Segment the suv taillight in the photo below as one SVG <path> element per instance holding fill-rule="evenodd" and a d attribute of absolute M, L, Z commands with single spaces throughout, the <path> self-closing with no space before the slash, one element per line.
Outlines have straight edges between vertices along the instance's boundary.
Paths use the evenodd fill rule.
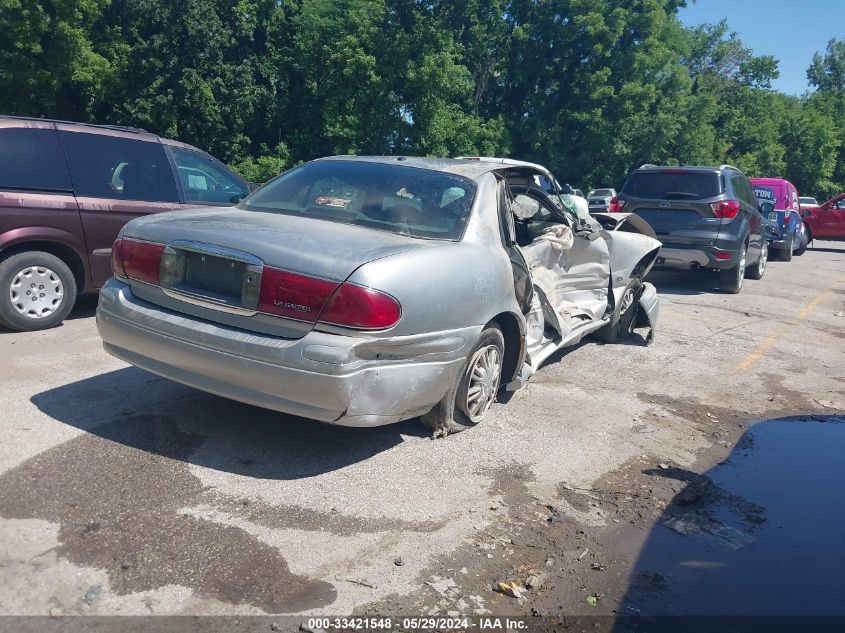
<path fill-rule="evenodd" d="M 615 213 L 622 212 L 626 202 L 625 200 L 619 197 L 613 197 L 610 201 L 608 208 L 608 212 Z"/>
<path fill-rule="evenodd" d="M 112 248 L 112 268 L 115 275 L 153 284 L 159 284 L 159 270 L 161 258 L 165 245 L 123 238 L 115 241 Z"/>
<path fill-rule="evenodd" d="M 258 306 L 260 312 L 311 322 L 318 322 L 359 329 L 384 329 L 396 325 L 401 315 L 401 305 L 389 294 L 347 282 L 341 284 L 265 267 L 263 271 Z"/>
<path fill-rule="evenodd" d="M 729 219 L 737 217 L 740 207 L 740 203 L 733 200 L 723 200 L 725 201 L 714 202 L 710 204 L 712 210 L 715 216 L 717 217 Z"/>

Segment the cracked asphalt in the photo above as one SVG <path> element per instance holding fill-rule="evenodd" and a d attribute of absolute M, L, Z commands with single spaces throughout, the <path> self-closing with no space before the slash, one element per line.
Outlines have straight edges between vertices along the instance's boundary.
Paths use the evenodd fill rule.
<path fill-rule="evenodd" d="M 477 429 L 434 441 L 416 420 L 376 429 L 336 428 L 224 400 L 132 368 L 103 353 L 94 323 L 94 299 L 84 299 L 64 326 L 39 333 L 0 333 L 0 614 L 11 615 L 465 613 L 614 613 L 630 587 L 659 580 L 633 573 L 634 562 L 652 527 L 686 483 L 700 485 L 699 475 L 730 454 L 745 430 L 773 417 L 845 415 L 845 246 L 822 241 L 790 263 L 772 261 L 762 281 L 747 280 L 740 296 L 718 294 L 712 275 L 652 273 L 662 301 L 655 344 L 602 345 L 590 339 L 554 358 Z M 490 583 L 525 574 L 540 568 L 546 581 L 526 602 L 490 590 Z M 596 606 L 583 599 L 596 594 Z"/>

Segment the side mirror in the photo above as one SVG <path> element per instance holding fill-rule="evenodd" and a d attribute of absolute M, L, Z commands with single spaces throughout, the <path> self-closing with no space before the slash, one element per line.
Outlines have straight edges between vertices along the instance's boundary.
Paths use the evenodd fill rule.
<path fill-rule="evenodd" d="M 246 194 L 242 192 L 239 192 L 231 197 L 230 199 L 230 203 L 235 204 L 239 202 L 244 198 Z"/>
<path fill-rule="evenodd" d="M 771 202 L 762 202 L 759 206 L 759 211 L 763 214 L 767 215 L 773 211 L 774 211 L 774 204 Z"/>

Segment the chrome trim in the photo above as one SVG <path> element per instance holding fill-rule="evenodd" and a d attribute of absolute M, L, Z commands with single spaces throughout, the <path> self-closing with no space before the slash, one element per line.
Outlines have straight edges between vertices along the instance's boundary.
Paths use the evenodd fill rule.
<path fill-rule="evenodd" d="M 253 309 L 249 309 L 232 305 L 222 301 L 215 301 L 209 297 L 195 295 L 165 287 L 160 287 L 164 294 L 172 298 L 202 307 L 244 316 L 254 316 L 258 311 Z"/>
<path fill-rule="evenodd" d="M 245 252 L 230 248 L 207 243 L 187 240 L 175 240 L 167 244 L 167 247 L 229 259 L 257 266 L 264 267 L 264 262 L 257 257 Z"/>

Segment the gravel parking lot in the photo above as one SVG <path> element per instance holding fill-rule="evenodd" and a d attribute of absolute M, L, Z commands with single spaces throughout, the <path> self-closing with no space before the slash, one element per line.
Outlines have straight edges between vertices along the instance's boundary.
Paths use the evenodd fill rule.
<path fill-rule="evenodd" d="M 83 300 L 63 327 L 36 333 L 0 333 L 0 610 L 5 614 L 470 613 L 614 613 L 631 589 L 636 558 L 651 531 L 685 486 L 731 453 L 740 437 L 757 422 L 790 416 L 840 416 L 845 414 L 845 247 L 822 241 L 790 263 L 772 262 L 762 282 L 748 280 L 740 296 L 718 294 L 711 275 L 652 274 L 661 296 L 661 315 L 655 344 L 602 345 L 590 340 L 553 359 L 486 422 L 470 431 L 433 442 L 418 421 L 369 430 L 331 427 L 219 399 L 127 366 L 102 352 L 94 321 L 94 300 Z M 519 599 L 491 590 L 491 583 L 535 574 L 543 582 Z M 672 591 L 671 584 L 653 576 L 651 589 Z"/>

